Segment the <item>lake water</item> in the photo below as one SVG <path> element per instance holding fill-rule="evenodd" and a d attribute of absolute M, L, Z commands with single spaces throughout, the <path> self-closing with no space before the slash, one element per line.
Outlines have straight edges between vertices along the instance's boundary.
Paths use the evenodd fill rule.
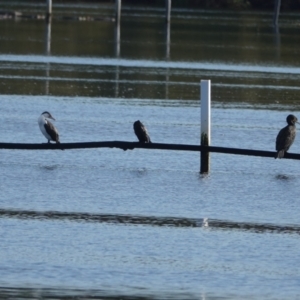
<path fill-rule="evenodd" d="M 300 299 L 299 239 L 300 171 L 298 161 L 211 153 L 211 173 L 200 175 L 200 153 L 192 152 L 138 149 L 126 151 L 102 148 L 59 151 L 37 151 L 1 150 L 0 163 L 0 298 L 27 298 L 160 299 Z M 276 31 L 271 27 L 272 14 L 264 13 L 173 10 L 170 29 L 164 24 L 163 10 L 124 7 L 118 44 L 114 21 L 75 21 L 63 16 L 98 15 L 108 18 L 113 15 L 112 7 L 96 5 L 56 5 L 51 25 L 36 19 L 0 20 L 0 98 L 1 142 L 40 143 L 46 142 L 38 127 L 37 118 L 46 109 L 54 115 L 62 142 L 109 141 L 117 140 L 136 141 L 132 125 L 139 118 L 147 127 L 153 142 L 199 145 L 200 141 L 200 79 L 212 79 L 212 145 L 274 151 L 276 134 L 285 124 L 285 118 L 290 112 L 300 117 L 300 97 L 299 20 L 296 14 L 280 15 L 280 28 Z M 44 7 L 9 1 L 0 4 L 0 9 L 16 9 L 26 12 L 39 12 Z M 290 151 L 299 153 L 300 139 L 296 140 Z"/>

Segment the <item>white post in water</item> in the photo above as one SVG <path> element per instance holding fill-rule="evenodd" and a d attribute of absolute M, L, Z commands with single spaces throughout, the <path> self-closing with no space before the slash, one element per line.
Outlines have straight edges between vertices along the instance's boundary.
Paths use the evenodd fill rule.
<path fill-rule="evenodd" d="M 201 106 L 201 146 L 208 146 L 210 145 L 211 131 L 211 81 L 209 80 L 201 80 L 201 90 L 200 94 Z M 209 152 L 207 151 L 201 151 L 201 156 L 200 160 L 201 164 L 200 169 L 200 173 L 208 173 L 210 168 L 210 159 Z"/>
<path fill-rule="evenodd" d="M 46 17 L 49 18 L 51 16 L 52 12 L 52 0 L 46 0 L 47 2 L 47 6 Z"/>
<path fill-rule="evenodd" d="M 281 0 L 275 0 L 274 3 L 274 12 L 273 21 L 273 25 L 277 26 L 278 24 L 279 13 L 280 13 Z"/>
<path fill-rule="evenodd" d="M 121 12 L 121 0 L 116 0 L 115 5 L 115 17 L 117 24 L 120 24 Z"/>
<path fill-rule="evenodd" d="M 165 0 L 166 8 L 166 22 L 168 22 L 169 24 L 171 17 L 171 0 Z"/>

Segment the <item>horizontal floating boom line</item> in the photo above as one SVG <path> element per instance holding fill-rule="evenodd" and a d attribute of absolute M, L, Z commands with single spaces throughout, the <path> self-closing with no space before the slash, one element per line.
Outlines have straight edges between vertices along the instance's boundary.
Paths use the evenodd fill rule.
<path fill-rule="evenodd" d="M 267 232 L 272 233 L 286 233 L 290 234 L 293 233 L 300 234 L 300 226 L 291 224 L 276 224 L 262 223 L 240 222 L 225 220 L 221 220 L 206 218 L 205 219 L 199 218 L 174 217 L 130 215 L 118 214 L 100 214 L 90 213 L 70 212 L 48 211 L 18 210 L 4 209 L 0 209 L 0 218 L 14 218 L 26 220 L 55 221 L 53 220 L 64 221 L 86 222 L 103 223 L 108 223 L 116 225 L 142 225 L 157 226 L 180 227 L 197 227 L 201 228 L 204 227 L 218 229 L 240 230 L 261 233 Z"/>
<path fill-rule="evenodd" d="M 132 150 L 136 148 L 149 149 L 167 150 L 186 151 L 207 151 L 211 152 L 229 154 L 244 155 L 253 156 L 270 157 L 274 158 L 275 154 L 275 151 L 268 151 L 247 149 L 231 148 L 211 146 L 190 145 L 184 144 L 149 143 L 130 142 L 122 141 L 103 141 L 99 142 L 90 142 L 70 143 L 52 144 L 44 143 L 40 144 L 20 143 L 0 143 L 0 149 L 23 150 L 58 150 L 77 149 L 100 148 L 119 148 L 125 150 Z M 286 153 L 283 158 L 300 160 L 300 154 L 292 153 Z"/>

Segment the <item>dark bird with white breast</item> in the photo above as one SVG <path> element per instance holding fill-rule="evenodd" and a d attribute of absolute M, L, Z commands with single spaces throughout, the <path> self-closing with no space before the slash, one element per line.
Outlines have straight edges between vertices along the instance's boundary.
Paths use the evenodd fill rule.
<path fill-rule="evenodd" d="M 42 113 L 38 119 L 39 128 L 48 141 L 49 144 L 51 140 L 57 143 L 60 143 L 59 137 L 59 133 L 55 126 L 47 119 L 50 119 L 55 120 L 51 114 L 48 112 L 46 111 Z"/>

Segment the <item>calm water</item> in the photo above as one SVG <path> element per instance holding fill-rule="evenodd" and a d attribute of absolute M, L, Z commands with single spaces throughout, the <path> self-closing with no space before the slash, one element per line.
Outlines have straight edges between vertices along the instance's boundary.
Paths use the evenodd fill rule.
<path fill-rule="evenodd" d="M 0 163 L 0 298 L 49 298 L 158 299 L 294 299 L 300 298 L 299 241 L 300 170 L 297 161 L 218 154 L 211 154 L 211 171 L 209 175 L 199 175 L 199 153 L 140 149 L 139 150 L 101 149 L 56 151 L 23 151 L 1 150 Z M 0 20 L 0 98 L 1 142 L 44 143 L 45 139 L 39 131 L 37 120 L 42 111 L 49 110 L 55 118 L 62 142 L 105 141 L 113 140 L 136 141 L 131 124 L 139 118 L 147 127 L 153 142 L 199 144 L 200 127 L 199 80 L 212 79 L 212 145 L 274 151 L 276 133 L 285 125 L 285 117 L 291 112 L 300 117 L 300 96 L 299 23 L 297 14 L 281 15 L 279 33 L 275 34 L 270 24 L 271 14 L 174 10 L 170 31 L 170 44 L 166 43 L 166 30 L 162 10 L 124 8 L 118 49 L 114 22 L 108 21 L 84 21 L 65 20 L 63 16 L 70 14 L 70 8 L 62 5 L 54 7 L 56 14 L 49 27 L 41 20 Z M 72 6 L 72 15 L 112 16 L 110 6 Z M 40 12 L 43 6 L 27 6 L 23 3 L 3 2 L 0 8 Z M 290 151 L 298 153 L 300 147 L 300 139 L 296 140 Z"/>

